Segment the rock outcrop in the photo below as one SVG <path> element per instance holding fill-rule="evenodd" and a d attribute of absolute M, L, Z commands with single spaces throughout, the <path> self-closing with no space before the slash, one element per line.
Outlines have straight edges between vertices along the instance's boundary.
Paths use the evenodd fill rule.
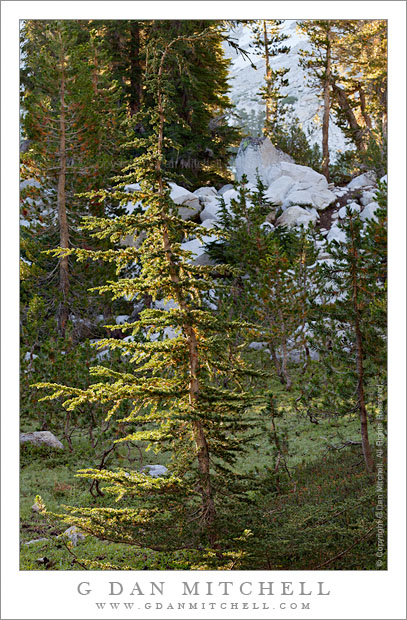
<path fill-rule="evenodd" d="M 24 433 L 20 433 L 20 444 L 30 443 L 35 446 L 47 446 L 53 448 L 60 449 L 64 449 L 63 445 L 51 432 L 47 431 L 36 431 L 38 432 Z"/>

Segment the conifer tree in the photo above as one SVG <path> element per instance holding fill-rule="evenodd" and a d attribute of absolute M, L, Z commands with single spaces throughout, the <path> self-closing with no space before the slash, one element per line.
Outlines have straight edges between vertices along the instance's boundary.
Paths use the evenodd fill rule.
<path fill-rule="evenodd" d="M 81 241 L 74 228 L 79 215 L 83 215 L 83 208 L 75 193 L 96 187 L 112 173 L 116 153 L 115 143 L 120 119 L 114 85 L 108 84 L 104 72 L 106 64 L 96 33 L 89 31 L 83 23 L 70 21 L 41 21 L 27 20 L 22 30 L 24 65 L 22 80 L 23 133 L 29 142 L 29 148 L 22 156 L 22 173 L 23 189 L 21 195 L 23 222 L 22 249 L 33 266 L 26 276 L 31 287 L 38 287 L 43 276 L 47 284 L 49 306 L 55 306 L 59 335 L 65 336 L 69 316 L 73 308 L 73 284 L 67 255 L 60 258 L 58 268 L 58 293 L 49 285 L 56 275 L 53 263 L 41 256 L 41 249 L 48 249 L 51 245 L 67 248 L 71 247 L 73 234 L 75 245 Z"/>
<path fill-rule="evenodd" d="M 226 205 L 222 198 L 220 206 L 219 227 L 227 236 L 226 240 L 209 243 L 208 251 L 214 260 L 222 260 L 240 269 L 241 275 L 233 281 L 231 288 L 234 294 L 227 293 L 222 300 L 233 316 L 244 316 L 258 325 L 257 333 L 260 339 L 266 342 L 278 377 L 288 390 L 293 386 L 289 366 L 289 359 L 294 351 L 301 357 L 306 366 L 310 354 L 307 339 L 307 329 L 312 298 L 316 296 L 317 274 L 314 267 L 316 255 L 311 232 L 280 227 L 275 228 L 265 221 L 275 207 L 265 196 L 265 188 L 259 178 L 255 188 L 247 183 L 247 179 L 243 178 L 238 188 L 238 197 Z"/>
<path fill-rule="evenodd" d="M 331 108 L 332 56 L 332 49 L 335 37 L 334 22 L 330 20 L 306 20 L 299 23 L 299 30 L 306 34 L 311 45 L 311 51 L 300 50 L 300 64 L 309 72 L 311 79 L 311 84 L 316 86 L 321 89 L 323 98 L 322 141 L 322 166 L 321 170 L 325 177 L 329 180 L 329 119 Z"/>
<path fill-rule="evenodd" d="M 386 229 L 385 188 L 381 187 L 379 200 L 382 207 L 376 211 L 376 220 L 363 222 L 358 215 L 348 208 L 346 217 L 340 227 L 344 235 L 344 242 L 332 241 L 326 247 L 332 259 L 321 266 L 321 285 L 318 302 L 315 306 L 313 328 L 314 334 L 313 345 L 321 354 L 321 363 L 311 368 L 310 391 L 305 399 L 307 411 L 314 419 L 324 412 L 340 414 L 359 414 L 361 441 L 366 470 L 371 474 L 374 470 L 373 456 L 369 440 L 368 425 L 368 399 L 371 389 L 371 383 L 384 374 L 386 365 Z M 321 395 L 321 382 L 331 387 Z"/>
<path fill-rule="evenodd" d="M 358 158 L 361 164 L 370 169 L 376 169 L 380 177 L 385 173 L 386 165 L 387 125 L 387 23 L 383 20 L 340 20 L 335 23 L 338 34 L 335 47 L 336 64 L 338 68 L 332 84 L 333 92 L 333 110 L 339 125 L 346 135 L 358 149 Z"/>
<path fill-rule="evenodd" d="M 248 22 L 254 34 L 254 39 L 252 44 L 255 49 L 255 53 L 261 56 L 265 59 L 265 85 L 260 89 L 260 93 L 265 102 L 266 121 L 265 128 L 266 135 L 273 132 L 282 114 L 281 106 L 281 102 L 284 98 L 281 89 L 289 84 L 286 76 L 289 70 L 288 68 L 272 69 L 270 65 L 271 59 L 282 54 L 289 54 L 290 48 L 286 45 L 281 45 L 288 39 L 288 35 L 281 33 L 281 26 L 284 20 L 262 20 Z"/>
<path fill-rule="evenodd" d="M 261 375 L 246 365 L 237 353 L 232 353 L 225 345 L 230 335 L 246 326 L 240 321 L 222 320 L 203 306 L 203 295 L 215 286 L 212 275 L 230 272 L 226 267 L 197 266 L 190 262 L 191 253 L 180 248 L 183 238 L 192 234 L 201 239 L 208 231 L 193 222 L 181 220 L 166 184 L 165 148 L 177 147 L 166 135 L 168 124 L 182 123 L 173 104 L 174 66 L 181 69 L 185 47 L 199 42 L 203 45 L 218 34 L 210 27 L 206 30 L 178 36 L 170 40 L 161 33 L 148 45 L 145 83 L 156 105 L 133 120 L 149 126 L 153 133 L 129 142 L 129 146 L 143 149 L 144 154 L 135 158 L 117 179 L 118 188 L 115 192 L 99 191 L 90 195 L 99 199 L 128 201 L 128 195 L 119 189 L 129 183 L 140 182 L 139 198 L 142 204 L 139 212 L 117 218 L 88 218 L 83 226 L 97 238 L 108 239 L 116 245 L 127 235 L 145 234 L 145 239 L 137 246 L 94 252 L 82 249 L 59 250 L 60 255 L 74 254 L 80 261 L 105 260 L 114 262 L 121 278 L 98 289 L 102 293 L 109 291 L 115 300 L 124 296 L 137 298 L 149 293 L 152 297 L 174 302 L 171 310 L 144 309 L 138 322 L 124 324 L 119 328 L 133 336 L 124 340 L 108 339 L 99 342 L 99 346 L 107 346 L 129 356 L 134 368 L 133 372 L 120 373 L 98 365 L 90 371 L 99 380 L 86 389 L 43 383 L 37 387 L 54 390 L 45 400 L 64 396 L 66 409 L 73 409 L 84 402 L 102 402 L 109 408 L 108 417 L 120 415 L 129 426 L 129 434 L 123 440 L 143 441 L 156 451 L 168 451 L 172 456 L 169 475 L 152 478 L 140 472 L 85 470 L 79 475 L 107 483 L 105 490 L 126 504 L 121 508 L 68 508 L 70 514 L 63 517 L 65 521 L 101 538 L 160 550 L 194 548 L 201 543 L 219 547 L 218 520 L 222 494 L 232 488 L 237 493 L 233 463 L 246 450 L 254 433 L 250 411 L 254 404 L 262 402 L 243 387 L 244 376 Z M 175 338 L 156 340 L 155 335 L 170 327 L 175 330 Z M 139 263 L 138 275 L 124 278 L 126 266 Z"/>

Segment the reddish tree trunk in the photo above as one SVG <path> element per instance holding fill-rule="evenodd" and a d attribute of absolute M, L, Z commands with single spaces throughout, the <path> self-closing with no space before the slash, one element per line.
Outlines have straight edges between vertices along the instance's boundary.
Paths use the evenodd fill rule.
<path fill-rule="evenodd" d="M 61 107 L 59 123 L 60 136 L 59 143 L 59 167 L 57 197 L 59 229 L 60 229 L 60 248 L 69 248 L 69 232 L 66 208 L 66 120 L 65 97 L 65 62 L 63 46 L 61 40 L 61 58 L 60 56 L 61 69 L 60 103 Z M 58 311 L 58 327 L 60 335 L 64 338 L 69 315 L 69 306 L 68 302 L 69 290 L 69 272 L 68 257 L 66 256 L 61 258 L 59 263 L 61 299 Z"/>
<path fill-rule="evenodd" d="M 353 226 L 351 220 L 351 229 L 353 248 L 353 254 L 355 259 L 352 270 L 352 299 L 355 316 L 354 324 L 356 340 L 356 359 L 358 381 L 357 390 L 361 429 L 361 435 L 362 447 L 367 473 L 372 474 L 374 470 L 374 466 L 368 434 L 368 429 L 367 416 L 364 385 L 363 346 L 363 339 L 360 326 L 360 312 L 358 302 L 358 292 L 357 275 L 356 260 L 358 256 L 356 247 L 355 247 L 353 238 L 354 232 Z"/>
<path fill-rule="evenodd" d="M 324 109 L 323 114 L 322 137 L 322 153 L 323 157 L 322 162 L 322 173 L 329 182 L 329 127 L 330 105 L 330 92 L 331 70 L 331 60 L 330 37 L 330 31 L 329 29 L 327 35 L 328 39 L 328 43 L 326 55 L 325 79 L 324 86 Z"/>

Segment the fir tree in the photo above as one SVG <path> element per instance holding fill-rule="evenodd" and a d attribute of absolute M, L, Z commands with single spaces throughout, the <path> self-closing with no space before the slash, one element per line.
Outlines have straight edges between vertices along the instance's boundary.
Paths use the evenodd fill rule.
<path fill-rule="evenodd" d="M 344 235 L 344 242 L 332 241 L 326 247 L 332 258 L 321 266 L 321 284 L 319 299 L 315 306 L 313 328 L 314 333 L 313 346 L 320 351 L 321 363 L 312 367 L 308 395 L 305 399 L 309 413 L 314 420 L 323 412 L 331 415 L 335 412 L 341 415 L 359 413 L 362 450 L 367 471 L 371 474 L 374 469 L 373 458 L 368 433 L 368 400 L 372 382 L 385 373 L 386 359 L 386 227 L 385 188 L 381 188 L 379 198 L 382 208 L 375 213 L 377 219 L 364 224 L 358 215 L 348 208 L 347 215 L 340 228 Z M 321 394 L 321 381 L 330 386 L 325 394 Z"/>
<path fill-rule="evenodd" d="M 262 341 L 266 341 L 278 376 L 288 390 L 293 386 L 289 367 L 289 360 L 293 352 L 303 357 L 305 366 L 310 355 L 306 329 L 310 311 L 311 299 L 316 296 L 317 276 L 315 268 L 315 253 L 312 234 L 304 230 L 297 231 L 283 227 L 275 228 L 266 221 L 275 209 L 265 195 L 265 188 L 259 178 L 255 189 L 249 185 L 244 177 L 238 189 L 238 198 L 230 200 L 230 206 L 221 200 L 218 226 L 227 236 L 226 240 L 209 243 L 208 251 L 215 260 L 222 260 L 238 268 L 242 274 L 231 283 L 232 296 L 228 292 L 223 299 L 224 304 L 233 317 L 244 316 L 257 324 L 257 334 Z"/>
<path fill-rule="evenodd" d="M 75 288 L 67 256 L 60 257 L 58 268 L 58 294 L 50 284 L 56 276 L 54 263 L 40 255 L 40 251 L 56 245 L 67 249 L 71 246 L 73 235 L 75 245 L 84 242 L 75 230 L 79 215 L 84 215 L 84 207 L 74 194 L 97 187 L 112 171 L 116 154 L 115 141 L 118 132 L 120 116 L 114 85 L 108 84 L 104 75 L 106 64 L 96 33 L 88 31 L 81 22 L 63 21 L 39 21 L 27 20 L 22 31 L 24 67 L 22 74 L 23 98 L 23 131 L 29 142 L 29 148 L 22 156 L 22 190 L 21 197 L 23 221 L 22 247 L 24 256 L 34 267 L 25 274 L 26 282 L 25 289 L 41 286 L 42 279 L 47 283 L 49 308 L 55 308 L 59 334 L 65 336 L 69 317 L 74 308 L 73 298 Z M 96 205 L 89 207 L 88 213 L 98 209 Z"/>
<path fill-rule="evenodd" d="M 174 303 L 175 308 L 169 311 L 145 309 L 136 323 L 120 326 L 123 331 L 130 331 L 134 339 L 100 341 L 99 346 L 108 346 L 130 356 L 135 369 L 130 373 L 115 372 L 100 365 L 90 370 L 99 380 L 86 390 L 47 383 L 37 385 L 54 391 L 45 400 L 65 396 L 65 408 L 70 410 L 85 402 L 103 402 L 109 407 L 108 417 L 121 414 L 130 427 L 129 434 L 123 440 L 143 441 L 156 450 L 171 453 L 170 475 L 152 479 L 141 472 L 85 470 L 79 475 L 107 483 L 105 490 L 126 503 L 124 508 L 69 508 L 70 515 L 62 518 L 101 538 L 160 550 L 197 547 L 201 531 L 203 544 L 220 545 L 217 521 L 221 497 L 230 487 L 236 492 L 233 466 L 239 454 L 244 453 L 254 432 L 250 411 L 258 399 L 243 387 L 243 377 L 259 374 L 248 367 L 238 355 L 224 346 L 231 334 L 245 327 L 243 322 L 223 320 L 204 308 L 202 296 L 214 286 L 213 275 L 228 272 L 226 267 L 197 266 L 190 263 L 191 254 L 180 247 L 183 237 L 193 234 L 202 239 L 207 231 L 193 222 L 185 222 L 179 216 L 166 184 L 164 148 L 177 148 L 164 133 L 168 124 L 181 123 L 173 102 L 174 66 L 181 68 L 185 46 L 206 43 L 218 34 L 210 27 L 206 30 L 170 39 L 159 34 L 148 48 L 145 83 L 156 105 L 143 113 L 143 123 L 152 127 L 151 135 L 133 140 L 130 145 L 145 150 L 117 179 L 119 188 L 116 192 L 101 191 L 93 194 L 99 198 L 125 200 L 129 197 L 119 189 L 131 181 L 140 183 L 139 197 L 143 205 L 140 212 L 114 219 L 88 218 L 84 225 L 94 236 L 117 244 L 126 235 L 138 235 L 144 230 L 146 237 L 138 246 L 95 252 L 84 250 L 59 250 L 60 255 L 75 254 L 79 260 L 106 260 L 115 262 L 120 275 L 128 264 L 139 262 L 139 274 L 132 278 L 123 277 L 100 288 L 101 293 L 109 291 L 115 299 L 124 296 L 135 298 L 148 294 Z M 152 336 L 170 327 L 176 330 L 175 338 L 158 341 Z"/>
<path fill-rule="evenodd" d="M 311 51 L 300 50 L 300 63 L 309 73 L 311 77 L 311 84 L 316 86 L 322 91 L 323 99 L 322 142 L 322 166 L 321 171 L 329 181 L 329 119 L 331 108 L 332 57 L 332 52 L 333 42 L 335 38 L 334 23 L 330 20 L 307 20 L 299 23 L 299 30 L 306 34 L 311 45 Z"/>
<path fill-rule="evenodd" d="M 282 88 L 288 86 L 288 81 L 286 77 L 289 69 L 287 68 L 272 69 L 270 65 L 271 59 L 282 54 L 289 54 L 290 48 L 286 45 L 281 45 L 288 39 L 288 35 L 281 33 L 281 26 L 284 20 L 262 20 L 260 21 L 248 22 L 254 34 L 254 40 L 252 44 L 256 53 L 265 59 L 265 85 L 260 89 L 260 94 L 265 102 L 266 123 L 265 124 L 265 134 L 272 134 L 279 121 L 281 121 L 282 111 L 282 101 L 285 97 L 281 92 Z"/>

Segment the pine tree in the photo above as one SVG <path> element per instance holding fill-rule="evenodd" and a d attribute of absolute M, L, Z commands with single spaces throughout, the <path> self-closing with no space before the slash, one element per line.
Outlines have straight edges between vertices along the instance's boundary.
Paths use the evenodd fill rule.
<path fill-rule="evenodd" d="M 265 188 L 259 178 L 256 188 L 250 187 L 244 177 L 238 189 L 238 196 L 227 205 L 221 200 L 218 226 L 227 236 L 226 240 L 209 243 L 208 250 L 213 259 L 227 262 L 240 270 L 240 276 L 234 279 L 230 287 L 235 294 L 226 293 L 223 300 L 227 312 L 236 317 L 243 316 L 257 325 L 257 336 L 266 342 L 277 374 L 288 390 L 293 386 L 289 367 L 289 361 L 293 353 L 301 357 L 306 366 L 310 354 L 307 339 L 307 322 L 309 318 L 311 299 L 316 296 L 317 276 L 314 268 L 316 256 L 311 232 L 278 227 L 270 232 L 270 225 L 266 220 L 275 207 L 265 196 Z"/>
<path fill-rule="evenodd" d="M 368 433 L 368 400 L 372 383 L 385 373 L 386 361 L 386 229 L 385 188 L 381 188 L 380 201 L 382 208 L 376 211 L 377 221 L 369 221 L 365 225 L 358 215 L 348 208 L 346 217 L 340 227 L 344 237 L 343 243 L 333 240 L 326 247 L 332 259 L 321 266 L 321 284 L 318 303 L 315 307 L 313 327 L 314 333 L 313 345 L 321 354 L 321 363 L 311 369 L 308 397 L 304 398 L 308 414 L 314 419 L 323 414 L 359 414 L 361 441 L 366 470 L 371 474 L 374 470 L 373 456 Z M 321 382 L 330 388 L 321 394 Z"/>
<path fill-rule="evenodd" d="M 173 68 L 174 81 L 173 104 L 183 123 L 168 125 L 167 134 L 178 146 L 166 153 L 166 165 L 176 180 L 184 186 L 194 187 L 198 184 L 223 183 L 230 177 L 227 168 L 230 147 L 237 145 L 240 137 L 239 130 L 228 124 L 228 118 L 232 111 L 232 105 L 227 93 L 229 87 L 227 70 L 230 61 L 224 57 L 223 44 L 229 35 L 222 21 L 206 20 L 150 20 L 138 21 L 100 22 L 100 28 L 104 33 L 105 44 L 112 59 L 111 66 L 112 73 L 123 86 L 129 115 L 133 116 L 142 106 L 154 106 L 154 101 L 144 83 L 144 71 L 150 46 L 157 38 L 165 35 L 169 39 L 203 31 L 208 27 L 213 28 L 213 37 L 205 46 L 198 40 L 192 45 L 184 45 L 182 72 L 175 64 Z M 137 131 L 141 137 L 151 129 L 140 121 Z M 133 155 L 140 154 L 136 150 Z"/>
<path fill-rule="evenodd" d="M 333 81 L 333 110 L 340 127 L 357 148 L 360 163 L 369 169 L 376 168 L 380 177 L 385 173 L 386 163 L 387 125 L 387 23 L 383 20 L 339 20 L 336 24 L 338 35 L 335 47 L 336 64 L 338 68 L 336 77 Z"/>
<path fill-rule="evenodd" d="M 271 59 L 282 54 L 289 54 L 290 48 L 286 45 L 281 44 L 288 39 L 288 35 L 281 33 L 281 26 L 284 20 L 263 20 L 248 22 L 254 34 L 254 39 L 252 44 L 256 53 L 265 59 L 265 85 L 261 88 L 260 93 L 265 102 L 266 121 L 264 130 L 267 135 L 272 133 L 283 115 L 281 102 L 285 98 L 281 91 L 282 88 L 288 86 L 288 81 L 286 76 L 290 69 L 286 68 L 272 69 L 270 65 Z"/>
<path fill-rule="evenodd" d="M 128 195 L 120 189 L 127 183 L 140 182 L 139 197 L 143 205 L 139 212 L 113 219 L 89 217 L 83 226 L 96 237 L 118 244 L 124 236 L 145 233 L 145 240 L 138 246 L 95 252 L 81 249 L 59 250 L 60 255 L 74 254 L 80 260 L 106 260 L 115 262 L 118 274 L 136 261 L 140 268 L 136 277 L 122 277 L 99 288 L 101 293 L 108 291 L 116 299 L 126 296 L 134 299 L 148 293 L 153 297 L 173 302 L 175 307 L 169 311 L 146 309 L 141 312 L 139 321 L 121 326 L 133 338 L 123 340 L 107 339 L 98 343 L 129 355 L 135 369 L 130 373 L 116 372 L 101 366 L 90 369 L 98 381 L 85 390 L 47 383 L 37 385 L 54 391 L 45 400 L 65 396 L 65 406 L 69 411 L 85 402 L 103 402 L 109 407 L 108 418 L 119 414 L 130 427 L 126 440 L 145 442 L 156 450 L 171 453 L 170 475 L 152 479 L 141 472 L 85 470 L 79 475 L 107 483 L 105 490 L 127 504 L 122 508 L 69 508 L 70 515 L 63 517 L 65 521 L 101 538 L 160 550 L 194 548 L 200 544 L 220 545 L 217 521 L 223 494 L 231 487 L 236 492 L 233 467 L 237 457 L 247 449 L 254 431 L 250 409 L 261 401 L 243 387 L 243 377 L 258 374 L 245 364 L 238 354 L 225 347 L 231 334 L 245 327 L 243 322 L 222 320 L 203 306 L 203 295 L 215 286 L 213 275 L 229 272 L 226 267 L 196 266 L 190 262 L 191 253 L 181 249 L 182 238 L 192 234 L 201 239 L 208 231 L 193 222 L 181 220 L 166 184 L 164 148 L 177 148 L 164 132 L 168 125 L 181 122 L 173 103 L 173 94 L 177 81 L 174 77 L 174 66 L 181 69 L 185 46 L 204 45 L 218 34 L 210 27 L 206 30 L 170 39 L 161 32 L 148 46 L 145 84 L 156 105 L 143 113 L 142 122 L 153 130 L 149 136 L 136 138 L 128 144 L 144 151 L 117 179 L 119 190 L 114 192 L 102 191 L 91 194 L 104 199 L 128 200 Z M 175 330 L 174 338 L 156 340 L 155 335 L 170 327 Z"/>
<path fill-rule="evenodd" d="M 27 283 L 25 289 L 41 286 L 42 278 L 47 282 L 47 290 L 41 289 L 48 298 L 49 308 L 56 312 L 59 333 L 64 337 L 69 317 L 73 310 L 74 285 L 67 255 L 60 258 L 58 268 L 58 294 L 49 284 L 55 277 L 55 267 L 52 261 L 41 256 L 41 249 L 48 249 L 51 245 L 69 248 L 73 242 L 79 245 L 82 241 L 75 229 L 79 215 L 83 215 L 83 206 L 76 196 L 78 192 L 96 187 L 112 173 L 116 155 L 115 140 L 119 129 L 120 113 L 114 88 L 104 74 L 106 62 L 96 33 L 87 29 L 84 23 L 73 21 L 41 21 L 27 20 L 22 31 L 24 62 L 22 81 L 23 132 L 29 143 L 29 148 L 22 156 L 22 175 L 23 187 L 21 195 L 23 222 L 22 247 L 24 256 L 34 267 L 26 273 Z"/>
<path fill-rule="evenodd" d="M 311 79 L 311 85 L 315 85 L 322 90 L 323 100 L 322 143 L 322 166 L 321 170 L 325 177 L 329 180 L 329 119 L 331 108 L 332 57 L 332 49 L 335 38 L 334 22 L 330 20 L 305 20 L 298 25 L 300 31 L 306 34 L 311 45 L 311 51 L 300 50 L 300 64 L 309 72 Z"/>

